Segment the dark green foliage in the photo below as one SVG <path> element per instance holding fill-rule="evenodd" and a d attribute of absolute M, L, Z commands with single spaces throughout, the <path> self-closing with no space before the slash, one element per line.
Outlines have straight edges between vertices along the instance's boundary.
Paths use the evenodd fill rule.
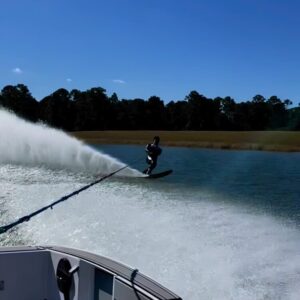
<path fill-rule="evenodd" d="M 269 107 L 267 103 L 264 101 L 266 100 L 263 96 L 259 95 L 257 95 L 253 97 L 252 102 L 250 105 L 248 102 L 249 106 L 249 123 L 251 130 L 265 130 L 267 127 L 269 123 L 270 116 Z"/>
<path fill-rule="evenodd" d="M 142 130 L 144 129 L 148 129 L 149 125 L 149 121 L 146 112 L 146 103 L 143 99 L 123 100 L 116 104 L 117 109 L 116 120 L 116 129 L 123 130 L 121 129 L 131 130 L 138 129 Z"/>
<path fill-rule="evenodd" d="M 112 109 L 111 108 L 111 104 L 106 94 L 106 90 L 100 87 L 95 88 L 82 92 L 76 91 L 74 96 L 74 101 L 76 114 L 74 130 L 101 130 L 110 129 L 110 124 L 112 121 L 110 117 Z"/>
<path fill-rule="evenodd" d="M 188 102 L 187 107 L 188 121 L 186 124 L 186 130 L 217 130 L 219 127 L 221 114 L 221 102 L 219 98 L 214 99 L 216 100 L 209 99 L 200 94 L 196 91 L 192 91 L 186 98 L 187 102 Z"/>
<path fill-rule="evenodd" d="M 262 95 L 256 95 L 250 100 L 238 103 L 232 98 L 228 96 L 224 98 L 218 97 L 214 99 L 207 98 L 196 91 L 191 91 L 184 100 L 172 101 L 166 104 L 157 96 L 150 97 L 147 101 L 138 98 L 130 100 L 126 99 L 119 100 L 117 94 L 113 93 L 110 97 L 106 95 L 106 90 L 100 87 L 95 87 L 85 91 L 80 91 L 75 89 L 70 92 L 63 88 L 59 89 L 39 102 L 34 99 L 25 85 L 19 84 L 15 86 L 9 85 L 3 88 L 0 94 L 0 106 L 15 112 L 19 116 L 34 122 L 40 120 L 54 127 L 70 131 L 91 130 L 300 130 L 300 108 L 287 109 L 293 103 L 288 99 L 283 101 L 275 95 L 266 100 Z"/>
<path fill-rule="evenodd" d="M 164 103 L 160 98 L 156 96 L 153 96 L 149 98 L 147 103 L 146 104 L 146 112 L 145 116 L 148 124 L 147 129 L 158 130 L 162 128 L 166 129 L 166 123 L 167 121 L 165 117 L 166 115 L 165 107 Z"/>
<path fill-rule="evenodd" d="M 296 107 L 291 109 L 288 111 L 288 129 L 291 130 L 300 130 L 300 107 Z"/>
<path fill-rule="evenodd" d="M 74 105 L 72 101 L 70 101 L 70 93 L 65 89 L 58 89 L 57 91 L 41 100 L 39 104 L 39 116 L 41 120 L 54 127 L 61 128 L 68 130 L 72 130 L 74 125 Z"/>
<path fill-rule="evenodd" d="M 167 129 L 170 130 L 184 130 L 186 127 L 188 123 L 188 103 L 185 101 L 176 101 L 178 102 L 170 101 L 166 106 Z"/>
<path fill-rule="evenodd" d="M 19 84 L 15 86 L 9 85 L 3 88 L 1 92 L 0 101 L 0 105 L 7 109 L 14 111 L 18 115 L 24 118 L 32 121 L 36 121 L 38 117 L 38 103 L 31 95 L 27 87 L 23 84 Z"/>
<path fill-rule="evenodd" d="M 287 124 L 288 117 L 288 113 L 286 105 L 276 96 L 272 96 L 267 100 L 268 106 L 269 104 L 270 113 L 269 128 L 272 129 L 277 129 L 284 128 Z"/>
<path fill-rule="evenodd" d="M 235 127 L 236 129 L 236 123 L 235 125 L 236 119 L 236 115 L 237 109 L 235 101 L 230 97 L 228 96 L 224 98 L 219 97 L 215 98 L 215 101 L 219 101 L 218 102 L 220 106 L 220 110 L 219 123 L 220 128 L 223 128 L 223 130 L 234 130 Z"/>

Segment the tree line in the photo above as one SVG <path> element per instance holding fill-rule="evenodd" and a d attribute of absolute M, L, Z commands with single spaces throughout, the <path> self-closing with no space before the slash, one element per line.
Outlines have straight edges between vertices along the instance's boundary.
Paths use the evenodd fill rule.
<path fill-rule="evenodd" d="M 0 94 L 0 106 L 14 112 L 25 119 L 35 122 L 43 122 L 51 126 L 69 131 L 102 130 L 235 130 L 239 131 L 252 130 L 300 130 L 300 107 L 290 108 L 293 102 L 288 99 L 282 100 L 275 95 L 267 99 L 260 95 L 256 95 L 250 100 L 237 103 L 234 99 L 228 96 L 224 97 L 208 98 L 193 90 L 183 99 L 166 103 L 157 96 L 153 96 L 146 100 L 138 98 L 132 99 L 119 99 L 116 93 L 108 96 L 105 89 L 96 87 L 83 91 L 75 89 L 70 91 L 61 88 L 39 101 L 32 96 L 27 86 L 22 84 L 4 86 Z"/>

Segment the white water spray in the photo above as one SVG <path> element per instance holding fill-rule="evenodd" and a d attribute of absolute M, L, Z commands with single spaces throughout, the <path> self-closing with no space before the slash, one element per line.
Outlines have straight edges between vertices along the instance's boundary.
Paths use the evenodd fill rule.
<path fill-rule="evenodd" d="M 53 169 L 64 169 L 74 171 L 86 172 L 90 174 L 100 174 L 105 175 L 120 169 L 124 164 L 116 159 L 100 152 L 96 151 L 73 137 L 71 137 L 62 131 L 47 127 L 46 125 L 30 123 L 20 118 L 15 115 L 4 110 L 0 110 L 0 163 L 8 163 L 21 165 L 38 166 L 42 166 Z M 121 176 L 141 176 L 141 173 L 131 168 L 127 168 L 118 173 Z"/>

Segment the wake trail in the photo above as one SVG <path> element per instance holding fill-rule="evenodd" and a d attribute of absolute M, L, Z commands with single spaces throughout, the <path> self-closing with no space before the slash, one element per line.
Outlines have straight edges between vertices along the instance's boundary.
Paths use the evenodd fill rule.
<path fill-rule="evenodd" d="M 0 109 L 0 164 L 11 164 L 31 166 L 42 166 L 51 169 L 63 169 L 78 172 L 84 172 L 95 175 L 106 175 L 121 168 L 126 165 L 115 158 L 101 152 L 95 150 L 82 142 L 60 130 L 54 129 L 42 124 L 36 124 L 26 121 L 7 111 Z M 116 176 L 131 176 L 135 177 L 143 175 L 138 171 L 129 167 L 116 174 Z"/>

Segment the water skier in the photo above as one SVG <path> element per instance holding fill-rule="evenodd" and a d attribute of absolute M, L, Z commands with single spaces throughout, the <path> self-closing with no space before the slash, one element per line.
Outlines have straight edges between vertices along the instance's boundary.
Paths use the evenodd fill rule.
<path fill-rule="evenodd" d="M 149 167 L 142 172 L 145 174 L 146 174 L 150 175 L 153 169 L 157 166 L 157 162 L 158 156 L 162 153 L 162 149 L 159 146 L 160 139 L 159 136 L 155 136 L 153 139 L 153 143 L 151 144 L 147 144 L 145 150 L 147 154 L 146 162 L 149 164 Z"/>

